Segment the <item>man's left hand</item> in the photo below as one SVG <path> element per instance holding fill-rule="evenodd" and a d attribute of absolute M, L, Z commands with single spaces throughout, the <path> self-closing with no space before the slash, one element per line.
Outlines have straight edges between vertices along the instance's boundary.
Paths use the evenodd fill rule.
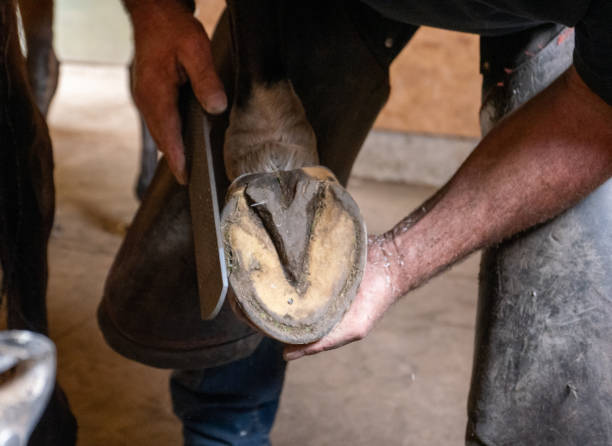
<path fill-rule="evenodd" d="M 310 355 L 340 347 L 349 343 L 363 339 L 370 331 L 387 309 L 398 297 L 395 284 L 396 268 L 391 267 L 398 265 L 398 259 L 392 243 L 388 243 L 384 237 L 371 237 L 368 244 L 368 258 L 361 285 L 353 302 L 341 320 L 328 335 L 313 343 L 302 345 L 287 345 L 284 350 L 283 355 L 287 361 L 297 359 L 305 355 Z"/>

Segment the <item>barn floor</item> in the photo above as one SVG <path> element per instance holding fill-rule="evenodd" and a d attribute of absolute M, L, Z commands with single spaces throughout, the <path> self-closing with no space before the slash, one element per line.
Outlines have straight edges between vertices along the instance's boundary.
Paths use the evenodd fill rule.
<path fill-rule="evenodd" d="M 66 391 L 80 426 L 79 444 L 84 446 L 121 445 L 180 445 L 180 427 L 170 408 L 166 371 L 149 368 L 120 357 L 107 347 L 96 325 L 95 310 L 102 293 L 104 278 L 137 205 L 132 193 L 138 157 L 139 137 L 135 112 L 128 98 L 126 72 L 120 67 L 65 65 L 61 73 L 61 83 L 49 119 L 56 159 L 57 214 L 50 247 L 50 281 L 48 297 L 51 333 L 59 349 L 59 379 Z M 445 445 L 462 444 L 473 341 L 478 257 L 474 256 L 399 302 L 366 340 L 341 349 L 290 364 L 286 385 L 272 439 L 276 445 Z M 372 232 L 385 230 L 434 191 L 428 188 L 353 179 L 349 189 L 358 202 Z"/>

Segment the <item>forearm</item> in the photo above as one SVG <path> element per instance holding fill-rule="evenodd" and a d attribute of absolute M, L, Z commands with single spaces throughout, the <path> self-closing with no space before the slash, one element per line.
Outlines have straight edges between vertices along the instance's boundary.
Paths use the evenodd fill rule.
<path fill-rule="evenodd" d="M 400 223 L 385 235 L 384 243 L 395 294 L 402 294 L 419 285 L 446 267 L 477 249 L 496 243 L 522 230 L 551 218 L 580 200 L 612 175 L 612 108 L 598 98 L 589 97 L 590 92 L 572 71 L 563 76 L 536 98 L 498 125 L 479 145 L 446 186 L 422 208 Z"/>
<path fill-rule="evenodd" d="M 359 292 L 347 313 L 330 334 L 314 344 L 287 347 L 283 355 L 289 360 L 335 348 L 363 338 L 396 299 L 475 250 L 500 241 L 522 230 L 551 218 L 578 201 L 612 176 L 612 108 L 588 89 L 572 69 L 539 95 L 499 124 L 478 146 L 445 187 L 416 211 L 385 234 L 372 240 L 368 252 L 368 261 Z"/>

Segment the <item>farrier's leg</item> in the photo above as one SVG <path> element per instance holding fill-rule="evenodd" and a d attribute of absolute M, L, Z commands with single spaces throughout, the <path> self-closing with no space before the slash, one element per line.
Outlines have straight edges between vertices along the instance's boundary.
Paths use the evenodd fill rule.
<path fill-rule="evenodd" d="M 36 103 L 44 116 L 46 116 L 58 84 L 59 68 L 59 62 L 53 48 L 53 12 L 54 4 L 53 0 L 19 0 L 19 5 L 23 22 L 27 46 L 27 63 L 28 75 Z"/>
<path fill-rule="evenodd" d="M 14 2 L 10 1 L 0 5 L 0 46 L 2 53 L 0 60 L 0 153 L 0 258 L 4 277 L 3 297 L 7 299 L 8 327 L 15 329 L 27 329 L 47 334 L 47 324 L 45 298 L 47 279 L 47 243 L 53 221 L 54 204 L 53 169 L 51 146 L 46 125 L 36 105 L 28 84 L 25 62 L 19 47 Z M 30 440 L 30 445 L 73 445 L 76 441 L 76 424 L 61 389 L 56 386 L 53 396 Z"/>
<path fill-rule="evenodd" d="M 260 446 L 269 445 L 268 436 L 276 415 L 284 379 L 286 363 L 281 356 L 283 345 L 266 337 L 249 357 L 221 366 L 207 369 L 190 371 L 175 371 L 171 379 L 171 389 L 174 411 L 183 423 L 184 445 L 189 446 L 237 445 L 244 446 Z"/>
<path fill-rule="evenodd" d="M 612 339 L 609 334 L 612 319 L 612 181 L 608 181 L 576 206 L 549 222 L 527 231 L 484 253 L 481 267 L 479 303 L 472 385 L 469 399 L 466 441 L 468 445 L 612 445 Z M 485 83 L 484 88 L 483 127 L 488 127 L 553 80 L 571 63 L 573 40 L 572 31 L 548 26 L 508 38 L 483 39 L 481 53 Z"/>

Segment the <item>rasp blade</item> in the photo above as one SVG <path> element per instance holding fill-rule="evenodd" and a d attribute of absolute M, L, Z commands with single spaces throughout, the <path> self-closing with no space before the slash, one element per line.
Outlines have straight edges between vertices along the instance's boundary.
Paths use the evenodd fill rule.
<path fill-rule="evenodd" d="M 223 243 L 220 230 L 219 203 L 215 178 L 214 163 L 210 140 L 210 124 L 203 110 L 191 92 L 184 110 L 183 121 L 183 134 L 186 152 L 191 154 L 191 170 L 189 180 L 189 192 L 198 285 L 201 313 L 202 319 L 213 319 L 218 313 L 226 297 L 228 286 L 228 280 Z"/>

